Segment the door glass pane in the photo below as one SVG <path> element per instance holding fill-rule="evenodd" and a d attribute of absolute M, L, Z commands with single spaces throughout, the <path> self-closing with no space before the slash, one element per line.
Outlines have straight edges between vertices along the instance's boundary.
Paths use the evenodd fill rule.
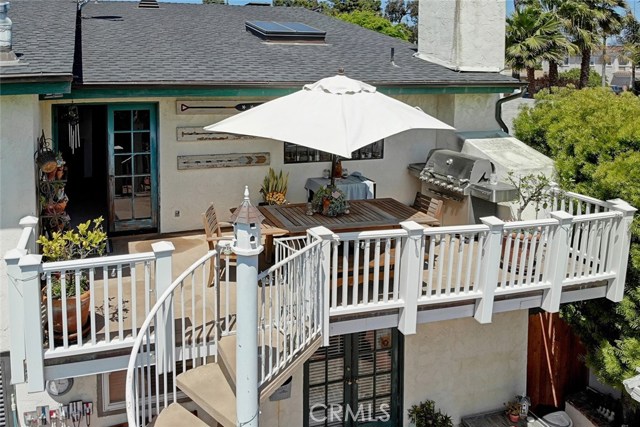
<path fill-rule="evenodd" d="M 135 189 L 136 195 L 146 195 L 150 193 L 151 189 L 151 183 L 150 176 L 139 176 L 134 178 L 135 180 Z"/>
<path fill-rule="evenodd" d="M 341 358 L 337 359 L 333 359 L 328 361 L 328 371 L 326 381 L 332 381 L 341 380 L 344 375 L 344 360 Z"/>
<path fill-rule="evenodd" d="M 133 190 L 131 180 L 131 178 L 115 178 L 115 193 L 116 197 L 131 197 Z"/>
<path fill-rule="evenodd" d="M 114 131 L 120 131 L 131 130 L 131 111 L 125 110 L 114 111 Z"/>
<path fill-rule="evenodd" d="M 124 154 L 131 153 L 131 133 L 115 133 L 114 136 L 114 154 Z"/>
<path fill-rule="evenodd" d="M 149 218 L 151 217 L 151 196 L 136 196 L 134 199 L 134 216 L 136 219 Z"/>
<path fill-rule="evenodd" d="M 132 172 L 131 166 L 132 164 L 132 156 L 129 154 L 120 155 L 116 154 L 114 157 L 114 171 L 116 176 L 126 175 L 130 175 Z"/>
<path fill-rule="evenodd" d="M 115 214 L 116 220 L 127 220 L 132 219 L 132 199 L 128 197 L 126 198 L 116 198 L 114 201 Z"/>
<path fill-rule="evenodd" d="M 375 405 L 375 418 L 385 421 L 388 421 L 390 416 L 391 410 L 390 412 L 391 404 L 391 396 L 381 398 L 376 398 Z"/>
<path fill-rule="evenodd" d="M 133 130 L 150 130 L 150 110 L 134 110 L 133 113 Z"/>
<path fill-rule="evenodd" d="M 358 399 L 361 400 L 374 397 L 374 384 L 373 377 L 369 376 L 370 377 L 364 377 L 360 376 L 358 380 Z"/>
<path fill-rule="evenodd" d="M 134 150 L 139 153 L 146 152 L 150 151 L 150 132 L 137 132 L 133 134 Z"/>
<path fill-rule="evenodd" d="M 151 174 L 150 154 L 142 154 L 144 155 L 137 154 L 135 157 L 135 175 L 146 174 Z"/>
<path fill-rule="evenodd" d="M 391 372 L 391 351 L 389 350 L 387 351 L 381 351 L 376 353 L 376 372 L 378 373 Z"/>

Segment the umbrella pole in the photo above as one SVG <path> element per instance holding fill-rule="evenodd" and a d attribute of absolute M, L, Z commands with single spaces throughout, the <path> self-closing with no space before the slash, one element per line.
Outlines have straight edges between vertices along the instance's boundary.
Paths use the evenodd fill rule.
<path fill-rule="evenodd" d="M 336 188 L 335 187 L 335 175 L 336 159 L 336 155 L 332 154 L 331 157 L 331 174 L 330 187 Z"/>

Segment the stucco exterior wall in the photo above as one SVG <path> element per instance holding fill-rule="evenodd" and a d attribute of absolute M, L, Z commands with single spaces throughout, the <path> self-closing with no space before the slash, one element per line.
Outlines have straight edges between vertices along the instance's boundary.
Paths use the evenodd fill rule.
<path fill-rule="evenodd" d="M 308 177 L 321 176 L 323 169 L 331 167 L 329 162 L 284 165 L 284 151 L 282 142 L 262 139 L 248 139 L 236 141 L 202 142 L 177 142 L 176 127 L 209 125 L 225 117 L 210 114 L 194 115 L 176 115 L 176 98 L 138 98 L 134 99 L 91 99 L 90 103 L 135 102 L 157 102 L 159 123 L 158 142 L 160 232 L 171 232 L 202 228 L 200 215 L 212 201 L 221 216 L 228 215 L 229 209 L 238 205 L 241 200 L 244 186 L 248 184 L 254 202 L 260 201 L 259 188 L 269 166 L 265 166 L 188 170 L 177 170 L 177 156 L 186 155 L 234 153 L 271 152 L 271 167 L 289 172 L 289 188 L 287 199 L 291 202 L 306 202 L 305 182 Z M 347 161 L 343 164 L 350 172 L 358 171 L 377 182 L 377 197 L 392 197 L 405 203 L 411 203 L 420 187 L 418 180 L 407 173 L 406 167 L 411 163 L 424 161 L 429 150 L 433 148 L 453 148 L 457 143 L 452 131 L 414 130 L 388 138 L 385 142 L 384 159 L 376 160 Z M 463 130 L 497 129 L 493 116 L 494 95 L 404 95 L 397 98 Z M 52 129 L 50 106 L 64 101 L 43 101 L 42 127 L 47 130 Z M 180 211 L 180 215 L 176 218 L 175 211 Z M 83 102 L 75 99 L 76 104 Z"/>
<path fill-rule="evenodd" d="M 498 72 L 504 68 L 504 21 L 506 14 L 506 2 L 493 0 L 420 0 L 419 5 L 419 12 L 420 20 L 418 24 L 419 35 L 418 50 L 420 58 L 454 69 L 464 71 L 489 71 Z"/>
<path fill-rule="evenodd" d="M 437 407 L 452 417 L 455 426 L 459 423 L 462 416 L 498 409 L 515 395 L 525 393 L 526 387 L 528 310 L 520 310 L 495 315 L 491 324 L 482 325 L 472 318 L 446 321 L 418 325 L 417 334 L 405 337 L 404 378 L 404 423 L 408 424 L 407 411 L 411 406 L 427 399 L 435 400 Z"/>
<path fill-rule="evenodd" d="M 17 244 L 22 230 L 18 223 L 21 218 L 28 215 L 35 215 L 36 211 L 35 188 L 35 177 L 33 156 L 41 127 L 38 95 L 20 95 L 18 96 L 0 96 L 0 258 Z M 9 323 L 8 286 L 6 272 L 6 264 L 0 260 L 0 352 L 9 350 Z"/>

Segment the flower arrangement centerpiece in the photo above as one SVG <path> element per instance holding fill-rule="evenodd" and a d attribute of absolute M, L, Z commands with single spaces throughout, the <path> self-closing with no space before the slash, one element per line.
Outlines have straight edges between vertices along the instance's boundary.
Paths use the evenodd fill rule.
<path fill-rule="evenodd" d="M 286 201 L 286 195 L 288 187 L 288 172 L 285 176 L 281 170 L 278 175 L 271 167 L 269 170 L 263 181 L 260 191 L 263 197 L 264 202 L 270 205 L 283 205 Z"/>
<path fill-rule="evenodd" d="M 326 216 L 334 217 L 339 215 L 348 213 L 348 208 L 349 208 L 345 194 L 340 190 L 334 187 L 328 186 L 324 186 L 315 192 L 312 202 L 313 210 Z"/>

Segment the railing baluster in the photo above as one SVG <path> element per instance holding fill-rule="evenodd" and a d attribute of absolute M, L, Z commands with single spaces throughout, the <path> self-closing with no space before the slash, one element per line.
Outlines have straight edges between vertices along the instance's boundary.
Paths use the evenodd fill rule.
<path fill-rule="evenodd" d="M 447 234 L 448 249 L 447 260 L 447 278 L 445 291 L 445 295 L 449 296 L 451 292 L 452 281 L 453 277 L 453 265 L 455 249 L 455 235 L 451 234 Z"/>
<path fill-rule="evenodd" d="M 137 334 L 137 286 L 136 263 L 129 263 L 130 274 L 131 292 L 130 291 L 131 304 L 130 302 L 131 310 L 131 324 L 132 338 L 136 338 Z"/>
<path fill-rule="evenodd" d="M 118 308 L 118 332 L 119 340 L 123 342 L 124 336 L 124 326 L 123 303 L 123 290 L 122 269 L 122 265 L 118 263 L 117 268 L 117 286 Z"/>
<path fill-rule="evenodd" d="M 363 277 L 363 292 L 362 301 L 365 305 L 369 303 L 369 276 L 370 252 L 371 248 L 369 239 L 364 240 L 364 244 Z M 359 282 L 356 277 L 356 270 L 354 273 L 354 288 L 359 288 Z M 357 298 L 354 302 L 354 304 L 358 304 Z"/>
<path fill-rule="evenodd" d="M 462 268 L 464 256 L 464 250 L 467 245 L 466 240 L 468 235 L 463 234 L 459 234 L 459 242 L 457 254 L 456 264 L 457 266 L 456 271 L 456 275 L 454 285 L 455 286 L 454 290 L 454 294 L 459 294 L 463 285 L 462 282 Z"/>
<path fill-rule="evenodd" d="M 474 256 L 478 255 L 477 254 L 477 247 L 475 237 L 478 235 L 474 234 L 469 234 L 469 245 L 467 245 L 467 249 L 466 262 L 467 260 L 466 269 L 466 276 L 464 282 L 464 293 L 467 294 L 470 292 L 471 284 L 471 278 Z M 479 254 L 478 257 L 479 260 Z"/>
<path fill-rule="evenodd" d="M 379 284 L 380 256 L 381 256 L 380 251 L 380 239 L 376 239 L 375 242 L 374 265 L 373 290 L 372 288 L 372 302 L 377 304 L 379 295 L 379 288 L 380 282 Z"/>
<path fill-rule="evenodd" d="M 82 334 L 83 330 L 82 317 L 81 312 L 82 308 L 81 299 L 81 274 L 79 269 L 75 269 L 74 273 L 75 291 L 75 295 L 74 302 L 75 300 L 76 322 L 76 342 L 79 347 L 81 347 L 83 343 L 83 339 Z"/>
<path fill-rule="evenodd" d="M 103 266 L 102 273 L 103 281 L 103 308 L 104 330 L 105 342 L 109 343 L 111 341 L 110 332 L 110 325 L 109 314 L 110 310 L 109 303 L 109 277 L 108 270 L 107 266 Z"/>
<path fill-rule="evenodd" d="M 356 305 L 359 303 L 359 276 L 360 248 L 360 240 L 356 240 L 352 243 L 354 244 L 353 255 L 353 277 L 351 283 L 344 282 L 352 286 L 353 294 L 351 304 Z M 344 243 L 348 249 L 350 245 L 349 240 L 344 242 Z M 347 265 L 347 271 L 349 268 Z M 348 276 L 348 270 L 347 273 Z"/>
<path fill-rule="evenodd" d="M 66 278 L 66 271 L 62 270 L 60 273 L 61 299 L 62 307 L 61 313 L 62 315 L 63 337 L 63 346 L 66 350 L 69 345 L 69 337 L 67 313 L 67 301 Z"/>
<path fill-rule="evenodd" d="M 437 235 L 437 244 L 438 248 L 437 250 L 439 257 L 439 265 L 437 277 L 437 284 L 435 288 L 435 297 L 439 297 L 441 295 L 443 286 L 444 267 L 446 264 L 446 250 L 444 242 L 446 237 L 441 234 Z"/>
<path fill-rule="evenodd" d="M 503 249 L 502 256 L 502 278 L 500 284 L 503 289 L 511 285 L 508 280 L 509 274 L 509 270 L 511 263 L 512 252 L 513 234 L 512 230 L 505 230 L 504 235 L 502 242 Z"/>
<path fill-rule="evenodd" d="M 531 246 L 531 239 L 532 237 L 529 229 L 522 229 L 521 233 L 523 237 L 521 243 L 522 248 L 521 249 L 520 257 L 517 264 L 518 268 L 518 287 L 524 287 L 525 273 L 527 267 L 527 263 Z"/>
<path fill-rule="evenodd" d="M 435 241 L 436 237 L 432 235 L 425 237 L 429 239 L 428 266 L 427 264 L 428 272 L 426 295 L 427 299 L 432 297 L 433 285 L 433 274 L 435 267 Z"/>
<path fill-rule="evenodd" d="M 383 297 L 383 302 L 388 302 L 389 298 L 389 291 L 390 269 L 390 262 L 391 242 L 391 238 L 386 238 L 385 241 L 384 260 Z"/>
<path fill-rule="evenodd" d="M 338 241 L 331 241 L 331 257 L 332 257 L 330 266 L 331 270 L 331 308 L 337 308 L 338 306 L 337 300 L 338 292 L 338 249 L 339 245 Z M 344 296 L 343 295 L 342 302 L 343 306 L 346 302 Z M 346 287 L 342 288 L 346 290 Z"/>
<path fill-rule="evenodd" d="M 51 271 L 46 273 L 47 310 L 48 332 L 49 349 L 53 350 L 55 345 L 54 326 L 53 308 L 52 301 L 52 275 Z"/>

